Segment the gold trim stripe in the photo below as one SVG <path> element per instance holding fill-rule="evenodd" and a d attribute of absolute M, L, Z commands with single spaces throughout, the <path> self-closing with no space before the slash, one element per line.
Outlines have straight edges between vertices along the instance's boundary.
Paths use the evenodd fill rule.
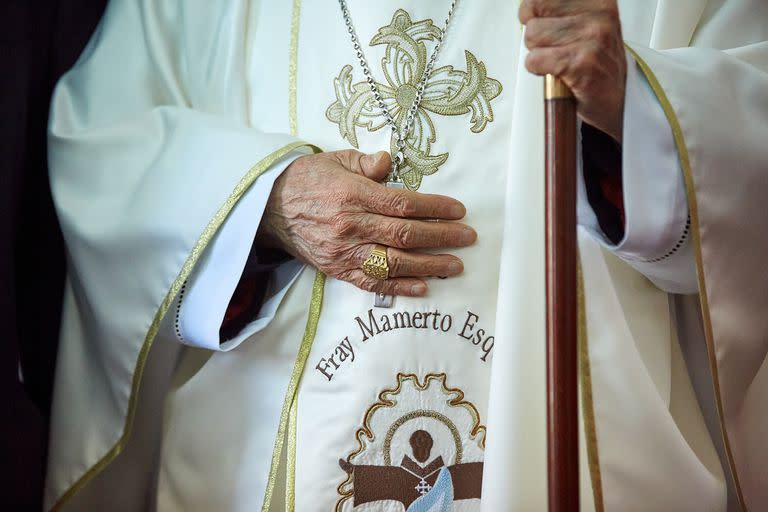
<path fill-rule="evenodd" d="M 298 400 L 298 389 L 290 406 L 288 422 L 288 435 L 286 451 L 286 487 L 285 492 L 286 494 L 285 507 L 286 512 L 294 512 L 295 508 L 295 485 L 296 463 L 297 441 L 297 422 Z M 303 373 L 303 365 L 302 367 L 302 375 Z"/>
<path fill-rule="evenodd" d="M 695 187 L 689 155 L 683 131 L 673 106 L 662 86 L 650 67 L 635 50 L 626 46 L 640 67 L 661 105 L 670 124 L 678 152 L 685 182 L 689 209 L 691 220 L 691 228 L 693 245 L 696 262 L 700 301 L 710 368 L 712 375 L 715 399 L 724 447 L 740 507 L 745 512 L 747 511 L 725 424 L 717 363 L 715 352 L 713 330 L 709 310 L 709 305 L 701 245 L 700 225 L 697 202 L 695 192 Z"/>
<path fill-rule="evenodd" d="M 582 402 L 582 410 L 591 483 L 595 508 L 595 512 L 604 512 L 604 506 L 601 473 L 599 463 L 599 456 L 592 388 L 591 368 L 590 364 L 588 334 L 586 319 L 586 307 L 583 277 L 580 258 L 577 261 L 577 300 L 578 304 L 577 331 Z"/>
<path fill-rule="evenodd" d="M 316 332 L 319 321 L 322 305 L 325 280 L 325 275 L 320 272 L 316 271 L 305 332 L 303 336 L 289 382 L 282 410 L 271 463 L 270 471 L 262 507 L 262 512 L 267 512 L 270 508 L 283 448 L 285 443 L 291 409 L 298 392 L 298 387 Z M 295 437 L 288 440 L 289 446 L 295 456 Z M 291 502 L 295 496 L 291 496 Z M 286 503 L 290 503 L 287 498 Z"/>
<path fill-rule="evenodd" d="M 205 228 L 187 258 L 156 313 L 140 350 L 133 376 L 130 397 L 122 435 L 107 453 L 89 469 L 62 495 L 51 508 L 52 512 L 58 510 L 121 453 L 130 437 L 137 405 L 137 398 L 146 361 L 162 320 L 182 286 L 189 276 L 206 248 L 237 203 L 256 179 L 275 163 L 291 152 L 302 147 L 308 147 L 314 151 L 319 151 L 317 148 L 303 142 L 293 142 L 273 152 L 253 166 L 236 186 L 230 195 Z"/>
<path fill-rule="evenodd" d="M 291 396 L 289 409 L 286 455 L 285 512 L 293 512 L 295 508 L 295 484 L 297 440 L 298 388 L 299 379 L 303 373 L 319 319 L 319 310 L 312 325 L 308 324 L 297 359 L 294 373 L 299 372 L 295 390 L 289 392 Z M 289 71 L 288 112 L 290 133 L 296 137 L 298 131 L 297 104 L 298 43 L 300 24 L 301 0 L 293 0 L 292 7 L 289 52 Z M 318 271 L 312 293 L 313 298 L 319 295 L 321 304 L 324 284 L 318 285 L 317 279 L 320 274 Z M 274 488 L 277 471 L 277 465 L 274 473 L 270 472 L 268 487 Z M 302 351 L 305 343 L 309 343 L 302 361 Z M 313 331 L 311 339 L 307 340 L 307 333 L 309 329 Z M 278 429 L 278 443 L 284 442 Z M 265 505 L 271 501 L 271 490 L 268 501 L 265 493 Z M 310 318 L 312 318 L 312 306 L 310 306 Z M 288 400 L 286 395 L 286 405 Z"/>
<path fill-rule="evenodd" d="M 292 8 L 291 25 L 289 52 L 289 67 L 288 71 L 289 75 L 289 94 L 288 98 L 289 104 L 289 130 L 292 135 L 296 135 L 298 131 L 297 106 L 297 79 L 298 43 L 300 22 L 301 0 L 293 0 Z"/>

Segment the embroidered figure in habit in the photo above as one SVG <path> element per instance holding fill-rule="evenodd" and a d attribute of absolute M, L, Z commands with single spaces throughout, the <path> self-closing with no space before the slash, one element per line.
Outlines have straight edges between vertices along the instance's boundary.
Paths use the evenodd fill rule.
<path fill-rule="evenodd" d="M 381 392 L 376 403 L 369 407 L 363 419 L 363 426 L 356 431 L 357 448 L 344 459 L 338 460 L 346 478 L 337 489 L 341 496 L 336 505 L 336 512 L 349 511 L 362 504 L 386 501 L 399 501 L 407 512 L 451 511 L 455 500 L 473 500 L 479 510 L 481 493 L 485 432 L 476 407 L 464 399 L 463 391 L 446 386 L 446 374 L 427 374 L 422 381 L 414 374 L 398 374 L 396 387 Z"/>
<path fill-rule="evenodd" d="M 400 170 L 400 177 L 409 189 L 416 190 L 420 187 L 423 176 L 434 174 L 448 158 L 448 153 L 432 154 L 432 146 L 438 137 L 430 114 L 458 116 L 471 113 L 470 131 L 480 133 L 493 118 L 491 103 L 502 91 L 502 83 L 487 76 L 485 65 L 470 52 L 465 50 L 467 70 L 462 72 L 449 65 L 434 69 L 429 79 L 404 151 L 405 160 Z M 440 30 L 430 19 L 413 22 L 405 10 L 397 10 L 388 26 L 381 27 L 369 45 L 386 45 L 385 55 L 381 62 L 386 84 L 376 83 L 389 110 L 401 128 L 405 123 L 407 111 L 413 102 L 417 85 L 427 63 L 427 41 L 434 41 Z M 358 148 L 357 126 L 372 132 L 387 126 L 384 118 L 379 112 L 368 84 L 364 81 L 353 84 L 352 65 L 345 65 L 334 82 L 336 101 L 325 110 L 327 118 L 338 125 L 341 136 L 354 146 Z M 391 140 L 392 155 L 398 152 L 394 136 Z"/>

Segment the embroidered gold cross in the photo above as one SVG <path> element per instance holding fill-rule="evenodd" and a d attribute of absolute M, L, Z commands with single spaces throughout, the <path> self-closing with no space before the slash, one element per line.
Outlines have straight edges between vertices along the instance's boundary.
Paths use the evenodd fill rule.
<path fill-rule="evenodd" d="M 409 189 L 416 190 L 420 187 L 423 176 L 434 174 L 448 158 L 448 153 L 432 154 L 432 146 L 436 140 L 436 131 L 430 114 L 457 116 L 471 113 L 471 132 L 480 133 L 493 118 L 491 101 L 502 92 L 501 82 L 487 76 L 485 65 L 465 49 L 467 71 L 460 71 L 449 65 L 434 69 L 426 85 L 425 91 L 404 151 L 405 161 L 400 170 L 400 176 Z M 389 25 L 382 27 L 372 39 L 370 45 L 386 45 L 385 56 L 380 60 L 386 84 L 376 83 L 390 112 L 400 126 L 404 125 L 407 113 L 416 93 L 416 85 L 422 76 L 427 62 L 427 41 L 435 41 L 440 29 L 429 19 L 413 22 L 407 12 L 398 9 Z M 326 109 L 326 117 L 332 122 L 338 124 L 341 136 L 357 148 L 358 144 L 356 128 L 361 127 L 373 132 L 386 126 L 384 118 L 380 113 L 368 84 L 364 81 L 353 84 L 352 65 L 345 65 L 334 82 L 336 100 Z M 397 152 L 394 136 L 391 141 L 392 154 Z"/>

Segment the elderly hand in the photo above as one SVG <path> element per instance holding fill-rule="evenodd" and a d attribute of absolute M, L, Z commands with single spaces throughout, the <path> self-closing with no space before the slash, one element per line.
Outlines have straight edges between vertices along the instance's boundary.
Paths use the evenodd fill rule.
<path fill-rule="evenodd" d="M 406 190 L 386 188 L 380 183 L 390 170 L 391 160 L 385 151 L 368 156 L 353 149 L 305 156 L 295 160 L 275 182 L 259 230 L 259 243 L 263 246 L 278 247 L 332 277 L 349 282 L 363 289 L 392 295 L 421 296 L 426 293 L 427 285 L 423 278 L 433 276 L 445 277 L 462 273 L 463 265 L 459 257 L 443 254 L 438 255 L 411 251 L 420 248 L 445 248 L 472 245 L 477 235 L 472 228 L 457 222 L 430 222 L 423 219 L 460 220 L 465 214 L 465 208 L 459 201 L 445 196 L 423 194 Z M 375 244 L 388 246 L 389 279 L 382 281 L 366 276 L 361 269 L 362 264 L 369 256 Z"/>
<path fill-rule="evenodd" d="M 606 133 L 621 143 L 626 77 L 626 60 L 616 0 L 524 0 L 520 7 L 519 14 L 520 21 L 526 26 L 525 43 L 530 52 L 526 60 L 526 67 L 530 72 L 541 75 L 550 74 L 558 76 L 570 87 L 578 101 L 579 115 L 584 121 Z"/>

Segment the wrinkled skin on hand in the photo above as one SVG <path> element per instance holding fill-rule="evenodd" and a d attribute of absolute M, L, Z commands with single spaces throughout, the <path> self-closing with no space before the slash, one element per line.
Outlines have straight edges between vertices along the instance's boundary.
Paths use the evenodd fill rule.
<path fill-rule="evenodd" d="M 614 138 L 618 142 L 622 142 L 623 120 L 627 65 L 618 11 L 617 0 L 524 0 L 519 9 L 519 19 L 525 26 L 525 43 L 530 52 L 526 59 L 526 67 L 532 73 L 540 75 L 552 74 L 562 79 L 572 90 L 578 102 L 578 113 L 584 121 Z"/>
<path fill-rule="evenodd" d="M 463 272 L 463 262 L 453 255 L 424 253 L 417 250 L 427 248 L 453 248 L 471 245 L 478 237 L 473 229 L 458 222 L 466 213 L 464 206 L 457 200 L 447 197 L 385 187 L 380 183 L 390 170 L 391 160 L 385 151 L 368 156 L 353 149 L 303 156 L 295 160 L 276 181 L 266 207 L 258 233 L 257 243 L 264 247 L 278 247 L 329 276 L 349 282 L 362 289 L 392 295 L 421 296 L 427 293 L 426 276 L 449 277 Z M 388 247 L 389 280 L 381 281 L 366 276 L 360 268 L 376 243 Z"/>

